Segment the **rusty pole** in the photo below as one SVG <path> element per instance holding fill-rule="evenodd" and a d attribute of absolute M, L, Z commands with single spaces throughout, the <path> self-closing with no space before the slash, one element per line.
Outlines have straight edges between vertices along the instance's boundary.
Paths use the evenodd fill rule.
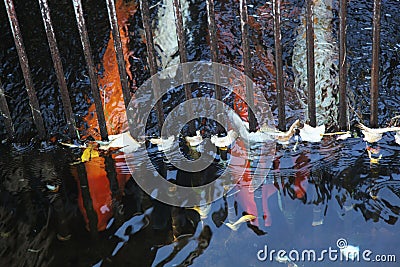
<path fill-rule="evenodd" d="M 285 106 L 284 92 L 283 75 L 283 62 L 282 58 L 281 29 L 281 0 L 273 0 L 274 27 L 274 34 L 275 56 L 276 78 L 277 101 L 278 105 L 278 128 L 282 131 L 286 131 Z"/>
<path fill-rule="evenodd" d="M 217 29 L 216 31 L 214 0 L 207 0 L 207 11 L 208 25 L 208 29 L 210 41 L 210 46 L 211 58 L 212 62 L 219 63 L 218 50 Z M 215 99 L 222 101 L 222 91 L 220 85 L 219 87 L 220 81 L 220 74 L 217 66 L 213 65 L 214 82 L 215 94 Z M 217 134 L 222 134 L 224 131 L 223 126 L 217 124 L 216 130 Z"/>
<path fill-rule="evenodd" d="M 219 62 L 218 53 L 218 49 L 217 36 L 215 20 L 214 0 L 207 0 L 208 25 L 208 29 L 210 40 L 210 44 L 211 58 L 212 62 Z M 221 101 L 222 100 L 222 96 L 221 87 L 217 84 L 219 84 L 219 73 L 217 73 L 217 70 L 214 70 L 214 77 L 216 85 L 215 86 L 215 97 L 216 99 Z"/>
<path fill-rule="evenodd" d="M 315 68 L 314 63 L 315 65 L 314 56 L 314 39 L 313 16 L 313 0 L 306 0 L 306 35 L 307 57 L 307 73 L 308 95 L 308 104 L 309 122 L 311 127 L 316 127 L 316 110 L 315 89 Z"/>
<path fill-rule="evenodd" d="M 341 130 L 346 129 L 347 125 L 347 102 L 346 98 L 347 76 L 347 68 L 346 45 L 346 41 L 347 39 L 346 34 L 347 22 L 346 24 L 347 10 L 347 0 L 340 0 L 339 15 L 339 37 L 340 41 L 339 46 L 339 96 L 340 94 L 339 103 L 339 125 Z"/>
<path fill-rule="evenodd" d="M 91 88 L 92 93 L 96 109 L 97 117 L 101 136 L 102 140 L 108 140 L 108 136 L 104 112 L 100 95 L 97 82 L 97 78 L 95 73 L 90 44 L 85 22 L 83 15 L 82 5 L 81 0 L 72 0 L 76 17 L 77 23 L 82 45 L 85 58 L 87 65 L 90 82 Z"/>
<path fill-rule="evenodd" d="M 180 59 L 180 63 L 185 63 L 188 61 L 187 57 L 185 44 L 186 40 L 185 31 L 183 23 L 183 19 L 181 9 L 181 5 L 180 0 L 173 0 L 174 9 L 176 21 L 176 28 L 177 34 L 178 44 Z M 185 96 L 186 100 L 190 100 L 192 97 L 191 93 L 192 95 L 190 84 L 184 84 Z M 195 134 L 195 125 L 193 121 L 189 123 L 188 122 L 189 128 L 189 133 L 191 134 Z M 183 70 L 183 75 L 184 79 L 183 80 L 185 81 L 188 74 L 186 68 L 182 68 Z M 188 115 L 190 111 L 191 112 L 189 105 L 187 105 L 187 109 Z"/>
<path fill-rule="evenodd" d="M 106 0 L 109 17 L 113 38 L 114 44 L 120 77 L 124 102 L 126 108 L 127 108 L 131 99 L 131 96 L 128 81 L 128 76 L 126 71 L 126 67 L 123 52 L 122 45 L 118 23 L 117 15 L 114 0 Z"/>
<path fill-rule="evenodd" d="M 5 127 L 8 135 L 11 140 L 14 139 L 15 135 L 15 133 L 13 125 L 11 116 L 7 103 L 5 96 L 5 91 L 2 83 L 0 79 L 0 110 L 1 114 L 0 114 L 4 119 Z"/>
<path fill-rule="evenodd" d="M 27 92 L 34 122 L 35 125 L 38 131 L 39 139 L 43 140 L 46 137 L 46 133 L 42 116 L 41 115 L 39 104 L 33 84 L 27 55 L 26 54 L 22 36 L 16 14 L 14 5 L 13 0 L 4 0 L 14 39 L 18 54 L 21 67 L 25 82 Z"/>
<path fill-rule="evenodd" d="M 249 26 L 248 21 L 247 0 L 240 0 L 240 11 L 242 40 L 243 59 L 244 71 L 245 75 L 251 79 L 246 79 L 245 83 L 246 87 L 246 95 L 248 106 L 248 110 L 249 130 L 252 132 L 256 131 L 256 121 L 255 116 L 253 111 L 250 107 L 254 106 L 254 94 L 252 84 L 251 58 L 249 39 Z"/>
<path fill-rule="evenodd" d="M 151 26 L 151 21 L 149 8 L 147 0 L 140 0 L 140 6 L 142 17 L 142 21 L 145 33 L 147 53 L 149 66 L 150 70 L 150 74 L 151 76 L 155 75 L 158 71 L 155 52 L 153 36 Z M 164 115 L 161 97 L 160 92 L 160 85 L 158 79 L 151 80 L 156 84 L 152 84 L 153 90 L 153 94 L 156 99 L 160 99 L 156 103 L 156 107 L 158 119 L 158 124 L 160 133 L 161 135 L 161 131 L 164 121 Z"/>
<path fill-rule="evenodd" d="M 50 15 L 50 12 L 47 0 L 39 0 L 39 3 L 43 20 L 48 41 L 50 49 L 55 71 L 61 95 L 64 110 L 68 126 L 69 131 L 71 138 L 78 137 L 75 123 L 74 116 L 71 104 L 68 91 L 63 68 L 57 44 L 56 37 L 54 32 Z"/>
<path fill-rule="evenodd" d="M 370 93 L 371 97 L 370 106 L 371 111 L 370 118 L 370 127 L 378 127 L 378 107 L 379 87 L 378 89 L 379 83 L 379 61 L 380 39 L 380 29 L 381 7 L 381 0 L 374 0 L 373 17 L 373 27 L 372 56 L 371 79 L 371 84 Z"/>

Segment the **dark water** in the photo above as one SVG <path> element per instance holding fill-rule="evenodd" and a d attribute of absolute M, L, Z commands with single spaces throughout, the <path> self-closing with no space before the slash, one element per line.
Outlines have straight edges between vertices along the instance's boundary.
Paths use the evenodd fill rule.
<path fill-rule="evenodd" d="M 372 256 L 394 254 L 399 262 L 400 232 L 398 221 L 400 210 L 400 147 L 394 143 L 393 134 L 387 134 L 379 143 L 382 158 L 378 164 L 371 164 L 365 149 L 365 143 L 359 138 L 352 138 L 342 142 L 326 139 L 320 144 L 300 144 L 297 150 L 278 146 L 273 168 L 266 177 L 266 181 L 255 193 L 244 200 L 238 188 L 224 198 L 213 203 L 207 217 L 203 218 L 194 210 L 167 206 L 152 199 L 137 186 L 121 159 L 104 155 L 98 165 L 104 175 L 92 176 L 88 164 L 71 165 L 82 153 L 81 149 L 72 150 L 46 144 L 3 144 L 0 148 L 0 266 L 7 266 L 204 266 L 289 266 L 293 263 L 262 262 L 257 259 L 257 252 L 267 245 L 269 250 L 315 249 L 318 253 L 324 249 L 337 249 L 336 241 L 344 237 L 350 245 L 359 246 L 361 252 L 368 249 L 373 252 Z M 48 133 L 62 138 L 66 129 L 59 95 L 37 1 L 15 1 L 34 80 Z M 91 97 L 87 73 L 70 1 L 49 1 L 75 114 L 79 123 L 86 114 Z M 364 119 L 368 119 L 371 46 L 372 3 L 365 1 L 350 1 L 348 23 L 349 86 L 356 96 L 356 105 Z M 379 123 L 384 126 L 393 116 L 400 114 L 400 65 L 399 42 L 400 20 L 396 13 L 400 7 L 400 1 L 383 1 L 382 18 Z M 35 135 L 23 81 L 4 6 L 1 11 L 0 73 L 18 136 L 26 141 Z M 256 83 L 260 84 L 276 114 L 274 79 L 267 66 L 273 52 L 272 25 L 268 19 L 256 18 L 251 31 L 251 44 L 254 51 L 258 51 L 253 59 Z M 240 67 L 241 57 L 238 3 L 231 1 L 216 1 L 217 23 L 223 33 L 219 45 L 221 62 Z M 83 1 L 94 58 L 101 72 L 101 58 L 108 40 L 109 30 L 105 1 Z M 293 76 L 291 69 L 291 54 L 302 1 L 293 1 L 284 5 L 288 19 L 284 20 L 283 37 L 289 120 L 295 118 L 297 105 L 292 94 Z M 194 38 L 187 45 L 190 60 L 210 60 L 205 28 L 206 14 L 204 1 L 193 1 L 190 24 Z M 141 40 L 141 22 L 139 11 L 131 20 L 132 72 L 137 85 L 149 77 L 146 67 L 145 47 Z M 256 213 L 257 218 L 252 224 L 244 223 L 237 231 L 233 231 L 223 224 L 240 218 L 243 213 Z M 182 179 L 199 180 L 223 167 L 221 162 L 215 162 L 208 172 L 192 175 L 174 171 L 175 175 Z M 269 6 L 259 1 L 249 1 L 249 11 L 253 16 L 269 11 Z M 322 263 L 296 261 L 297 266 L 345 266 L 345 262 L 326 260 Z M 177 104 L 184 92 L 178 92 L 164 100 L 168 110 Z M 371 262 L 357 264 L 361 266 L 398 266 L 394 263 L 382 264 Z M 194 96 L 211 94 L 206 88 L 193 91 Z M 5 130 L 0 119 L 0 135 L 5 137 Z M 155 161 L 161 158 L 151 149 Z M 140 175 L 139 170 L 132 175 Z"/>

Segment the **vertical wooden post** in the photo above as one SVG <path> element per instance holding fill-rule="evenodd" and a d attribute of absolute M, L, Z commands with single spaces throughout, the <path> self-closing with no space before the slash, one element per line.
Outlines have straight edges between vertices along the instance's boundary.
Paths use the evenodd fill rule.
<path fill-rule="evenodd" d="M 273 0 L 274 28 L 274 33 L 275 55 L 276 79 L 277 100 L 278 106 L 278 128 L 282 131 L 286 131 L 286 126 L 285 105 L 284 93 L 283 76 L 283 66 L 282 55 L 281 32 L 281 10 L 280 12 L 281 6 L 281 0 Z"/>
<path fill-rule="evenodd" d="M 371 93 L 370 107 L 371 111 L 370 116 L 370 127 L 378 127 L 378 108 L 379 86 L 379 68 L 380 62 L 379 64 L 380 42 L 380 29 L 381 7 L 381 0 L 374 0 L 373 17 L 373 28 L 372 55 L 371 78 L 371 84 L 370 95 Z"/>
<path fill-rule="evenodd" d="M 210 44 L 211 58 L 212 62 L 219 62 L 218 53 L 218 49 L 217 36 L 215 20 L 214 0 L 207 0 L 207 4 L 208 24 L 208 29 L 210 40 Z M 218 100 L 222 100 L 222 96 L 221 87 L 217 84 L 219 84 L 219 74 L 214 71 L 215 83 L 216 83 L 215 88 L 215 98 Z"/>
<path fill-rule="evenodd" d="M 306 34 L 307 56 L 307 73 L 308 95 L 308 112 L 309 116 L 310 126 L 316 127 L 316 109 L 315 88 L 315 68 L 314 63 L 315 65 L 314 54 L 314 39 L 313 16 L 313 0 L 306 0 Z"/>
<path fill-rule="evenodd" d="M 175 16 L 176 16 L 176 28 L 178 41 L 178 45 L 180 58 L 180 63 L 185 63 L 189 60 L 187 58 L 186 43 L 186 38 L 185 31 L 183 23 L 183 19 L 181 9 L 181 4 L 180 0 L 173 0 Z M 190 100 L 192 97 L 191 87 L 190 84 L 184 84 L 185 96 L 186 100 Z M 195 125 L 193 121 L 189 123 L 189 131 L 190 135 L 195 134 Z M 188 74 L 186 71 L 184 67 L 183 69 L 183 74 L 184 78 L 183 80 L 185 81 Z M 189 105 L 187 105 L 187 109 L 188 115 L 190 111 L 191 112 Z"/>
<path fill-rule="evenodd" d="M 252 81 L 251 60 L 250 48 L 249 39 L 249 28 L 248 21 L 247 0 L 240 0 L 240 11 L 241 25 L 242 39 L 241 37 L 242 43 L 243 57 L 244 71 L 245 75 L 251 79 Z M 246 96 L 248 104 L 249 109 L 248 110 L 249 130 L 252 132 L 256 131 L 256 121 L 254 113 L 249 107 L 254 106 L 254 94 L 251 82 L 246 78 Z"/>
<path fill-rule="evenodd" d="M 346 20 L 347 14 L 347 0 L 340 0 L 339 15 L 339 97 L 339 125 L 341 130 L 347 129 L 347 102 L 346 98 L 347 92 L 346 94 L 347 80 L 347 68 L 346 45 L 346 39 L 347 41 L 346 32 L 347 24 Z"/>
<path fill-rule="evenodd" d="M 145 31 L 146 44 L 148 60 L 150 71 L 151 76 L 155 75 L 158 71 L 155 52 L 153 36 L 151 28 L 151 24 L 150 13 L 147 0 L 140 0 L 140 6 L 142 17 L 143 26 Z M 158 121 L 159 131 L 161 135 L 161 131 L 164 121 L 164 115 L 162 103 L 161 99 L 156 103 L 156 108 L 158 117 Z M 152 80 L 157 84 L 152 84 L 153 94 L 156 99 L 160 99 L 160 86 L 158 80 Z"/>

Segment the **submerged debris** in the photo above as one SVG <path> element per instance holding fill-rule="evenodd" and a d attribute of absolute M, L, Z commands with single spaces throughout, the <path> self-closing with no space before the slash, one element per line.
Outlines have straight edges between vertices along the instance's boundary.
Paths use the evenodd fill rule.
<path fill-rule="evenodd" d="M 160 138 L 152 138 L 149 140 L 151 144 L 157 145 L 160 151 L 167 151 L 171 149 L 175 140 L 175 137 L 173 136 L 171 136 L 166 139 Z"/>
<path fill-rule="evenodd" d="M 372 164 L 378 164 L 380 159 L 382 159 L 382 154 L 381 154 L 376 158 L 375 158 L 371 155 L 376 154 L 380 153 L 379 152 L 379 149 L 375 149 L 368 146 L 367 147 L 366 149 L 370 160 L 371 165 Z"/>
<path fill-rule="evenodd" d="M 400 131 L 400 127 L 395 127 L 377 128 L 375 129 L 369 128 L 361 123 L 359 123 L 355 126 L 359 128 L 360 128 L 364 136 L 363 140 L 369 142 L 369 143 L 373 143 L 378 142 L 381 138 L 382 140 L 383 133 L 394 131 Z"/>
<path fill-rule="evenodd" d="M 211 136 L 211 143 L 212 143 L 217 147 L 221 148 L 225 148 L 229 146 L 238 138 L 238 134 L 234 131 L 233 130 L 229 130 L 226 136 L 220 137 L 219 137 L 216 135 Z"/>
<path fill-rule="evenodd" d="M 124 133 L 116 135 L 109 135 L 109 138 L 110 142 L 100 142 L 99 141 L 100 145 L 99 149 L 104 150 L 108 150 L 114 148 L 118 148 L 121 152 L 126 153 L 131 153 L 135 152 L 139 148 L 141 144 L 131 136 L 129 132 L 124 132 Z"/>
<path fill-rule="evenodd" d="M 270 129 L 269 127 L 263 126 L 260 128 L 260 132 L 266 133 L 270 134 L 274 136 L 278 143 L 285 144 L 287 144 L 292 137 L 295 133 L 297 128 L 299 128 L 300 124 L 300 120 L 296 120 L 290 127 L 288 131 L 284 132 L 278 131 L 274 129 Z"/>
<path fill-rule="evenodd" d="M 300 128 L 300 136 L 302 140 L 302 141 L 311 142 L 320 142 L 325 132 L 325 125 L 322 125 L 317 127 L 313 127 L 307 124 L 304 124 L 304 126 L 301 130 Z"/>
<path fill-rule="evenodd" d="M 196 210 L 195 211 L 200 215 L 200 219 L 203 220 L 207 218 L 209 213 L 211 210 L 211 204 L 205 204 L 207 205 L 196 206 L 190 209 Z"/>
<path fill-rule="evenodd" d="M 238 219 L 236 222 L 232 223 L 223 223 L 227 226 L 231 229 L 231 230 L 236 231 L 239 229 L 240 225 L 246 222 L 252 221 L 253 220 L 257 218 L 256 216 L 249 214 L 247 215 L 245 215 Z"/>
<path fill-rule="evenodd" d="M 91 160 L 91 159 L 99 157 L 99 153 L 97 149 L 96 145 L 93 144 L 89 144 L 88 146 L 83 152 L 81 156 L 81 162 L 86 162 Z"/>
<path fill-rule="evenodd" d="M 196 136 L 186 136 L 185 139 L 191 147 L 195 147 L 199 145 L 203 142 L 203 139 L 201 135 L 199 130 L 197 131 L 196 132 Z"/>

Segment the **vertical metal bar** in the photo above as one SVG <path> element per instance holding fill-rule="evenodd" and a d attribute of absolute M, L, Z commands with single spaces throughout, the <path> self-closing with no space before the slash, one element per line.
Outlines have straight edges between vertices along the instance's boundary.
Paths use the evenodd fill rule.
<path fill-rule="evenodd" d="M 208 28 L 210 40 L 210 44 L 211 58 L 212 62 L 219 62 L 218 53 L 218 48 L 217 37 L 215 19 L 214 0 L 207 0 L 208 25 Z M 218 84 L 219 84 L 219 75 L 214 70 L 215 84 L 216 82 L 215 89 L 215 97 L 218 101 L 222 99 L 222 95 L 221 88 Z"/>
<path fill-rule="evenodd" d="M 114 44 L 119 71 L 123 95 L 125 106 L 127 108 L 131 99 L 130 89 L 128 83 L 128 76 L 126 70 L 126 66 L 124 58 L 121 40 L 116 11 L 114 0 L 106 0 L 110 23 L 114 42 Z"/>
<path fill-rule="evenodd" d="M 35 125 L 38 131 L 39 139 L 45 139 L 46 134 L 43 119 L 41 115 L 39 104 L 32 81 L 29 64 L 27 55 L 26 54 L 22 36 L 16 14 L 14 5 L 13 0 L 4 0 L 14 39 L 18 54 L 21 67 L 25 82 L 27 92 L 34 122 Z"/>
<path fill-rule="evenodd" d="M 72 0 L 76 17 L 77 23 L 82 45 L 85 58 L 87 65 L 90 82 L 91 89 L 94 100 L 100 132 L 102 140 L 108 140 L 108 136 L 103 108 L 99 90 L 97 82 L 97 78 L 95 73 L 90 44 L 85 22 L 83 15 L 82 5 L 81 0 Z"/>
<path fill-rule="evenodd" d="M 13 125 L 11 116 L 7 103 L 5 96 L 5 91 L 2 83 L 0 79 L 0 110 L 1 114 L 4 119 L 6 130 L 10 139 L 13 139 L 15 135 L 15 133 Z"/>
<path fill-rule="evenodd" d="M 314 63 L 315 65 L 314 54 L 314 39 L 313 16 L 313 0 L 306 0 L 306 29 L 307 63 L 307 73 L 308 95 L 308 105 L 309 123 L 311 127 L 316 127 L 316 110 L 315 89 L 315 68 Z"/>
<path fill-rule="evenodd" d="M 188 61 L 187 56 L 185 44 L 186 40 L 185 31 L 183 23 L 183 19 L 181 9 L 181 5 L 180 0 L 173 0 L 175 16 L 176 18 L 176 28 L 177 34 L 178 44 L 180 59 L 180 63 L 185 63 Z M 184 84 L 185 96 L 186 100 L 190 100 L 192 97 L 191 93 L 192 95 L 190 84 Z M 190 134 L 194 134 L 195 130 L 195 126 L 194 122 L 190 122 L 192 123 L 189 123 L 189 132 Z M 184 78 L 183 80 L 185 81 L 188 74 L 186 73 L 187 69 L 183 68 L 183 74 Z M 191 112 L 189 105 L 187 109 L 188 115 L 190 111 Z"/>
<path fill-rule="evenodd" d="M 71 138 L 78 137 L 72 108 L 66 83 L 62 64 L 53 27 L 50 15 L 50 12 L 47 0 L 39 0 L 39 3 L 43 20 L 48 41 L 55 70 L 60 91 L 64 110 Z"/>
<path fill-rule="evenodd" d="M 379 61 L 380 39 L 380 30 L 381 8 L 381 0 L 374 0 L 373 17 L 373 39 L 372 56 L 371 79 L 371 87 L 370 91 L 371 97 L 371 101 L 370 127 L 378 127 L 378 107 L 379 87 L 378 89 L 379 83 Z"/>
<path fill-rule="evenodd" d="M 339 125 L 341 130 L 344 130 L 347 126 L 347 102 L 346 98 L 347 76 L 347 70 L 346 43 L 347 39 L 346 35 L 347 21 L 346 23 L 347 11 L 347 0 L 340 0 L 339 15 L 339 75 Z"/>
<path fill-rule="evenodd" d="M 174 8 L 176 19 L 176 25 L 177 33 L 178 43 L 180 58 L 180 62 L 183 63 L 187 62 L 187 57 L 185 43 L 186 40 L 185 31 L 183 27 L 183 19 L 182 15 L 181 8 L 180 0 L 173 0 L 174 2 Z M 191 97 L 191 92 L 186 96 L 187 98 L 185 99 L 190 99 Z"/>
<path fill-rule="evenodd" d="M 207 9 L 208 25 L 208 29 L 210 40 L 210 46 L 211 58 L 212 62 L 216 62 L 219 63 L 218 50 L 217 29 L 216 31 L 214 0 L 207 0 Z M 217 66 L 214 63 L 213 67 L 215 95 L 215 99 L 222 101 L 222 91 L 220 85 L 219 87 L 220 81 L 220 74 Z M 217 124 L 216 131 L 217 134 L 221 134 L 224 132 L 224 128 L 221 124 Z"/>
<path fill-rule="evenodd" d="M 282 58 L 281 29 L 281 0 L 274 0 L 273 3 L 274 25 L 274 34 L 275 56 L 276 78 L 277 101 L 278 105 L 278 128 L 282 131 L 286 131 L 285 106 L 284 92 L 283 79 L 283 62 Z"/>
<path fill-rule="evenodd" d="M 246 79 L 246 96 L 248 104 L 248 110 L 249 130 L 252 132 L 256 131 L 256 121 L 255 116 L 253 112 L 250 107 L 254 106 L 254 94 L 251 82 L 252 78 L 251 63 L 251 59 L 249 39 L 248 11 L 247 10 L 247 0 L 240 0 L 240 7 L 241 29 L 242 36 L 241 38 L 242 42 L 243 58 L 244 72 L 246 76 L 251 79 Z"/>
<path fill-rule="evenodd" d="M 143 26 L 145 31 L 146 44 L 148 60 L 150 71 L 151 76 L 155 75 L 158 71 L 155 53 L 153 36 L 151 26 L 151 21 L 149 8 L 147 0 L 140 0 L 140 6 L 142 17 Z M 158 124 L 160 133 L 161 135 L 161 131 L 164 121 L 164 115 L 162 102 L 160 94 L 160 85 L 158 80 L 153 80 L 154 84 L 152 85 L 153 89 L 153 94 L 156 99 L 161 99 L 156 103 L 156 107 L 158 119 Z"/>

